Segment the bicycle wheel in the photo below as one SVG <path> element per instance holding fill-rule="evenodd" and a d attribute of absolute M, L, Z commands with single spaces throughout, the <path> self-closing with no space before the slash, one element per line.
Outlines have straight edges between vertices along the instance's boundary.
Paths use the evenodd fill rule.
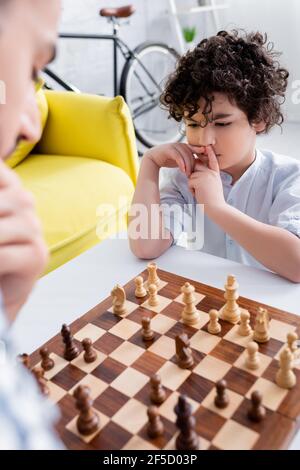
<path fill-rule="evenodd" d="M 183 139 L 183 135 L 180 131 L 181 125 L 172 119 L 168 119 L 168 112 L 161 107 L 159 103 L 159 98 L 163 90 L 167 77 L 174 71 L 179 55 L 174 49 L 162 43 L 154 43 L 146 42 L 137 47 L 134 51 L 134 57 L 129 58 L 124 67 L 121 78 L 120 91 L 128 105 L 132 116 L 137 138 L 143 145 L 149 148 L 161 144 L 169 142 L 177 142 Z"/>

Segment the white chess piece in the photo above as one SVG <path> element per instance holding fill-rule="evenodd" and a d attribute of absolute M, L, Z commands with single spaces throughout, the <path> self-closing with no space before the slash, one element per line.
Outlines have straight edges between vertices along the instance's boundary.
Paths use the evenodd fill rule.
<path fill-rule="evenodd" d="M 184 309 L 183 309 L 181 318 L 182 318 L 183 323 L 187 324 L 188 325 L 192 325 L 196 324 L 199 320 L 199 313 L 196 308 L 195 305 L 196 300 L 194 295 L 195 289 L 190 283 L 186 282 L 183 287 L 182 285 L 181 291 L 183 295 L 182 300 L 185 305 Z"/>
<path fill-rule="evenodd" d="M 209 310 L 209 314 L 210 320 L 207 328 L 209 333 L 213 334 L 217 334 L 221 332 L 221 326 L 219 322 L 218 315 L 218 311 L 214 309 Z"/>
<path fill-rule="evenodd" d="M 296 383 L 296 376 L 293 371 L 292 368 L 293 357 L 292 353 L 287 346 L 280 354 L 280 367 L 276 375 L 276 382 L 279 387 L 287 389 L 290 389 L 294 387 Z"/>
<path fill-rule="evenodd" d="M 150 285 L 155 284 L 157 287 L 158 289 L 160 282 L 160 280 L 157 274 L 157 267 L 156 263 L 152 262 L 147 265 L 148 274 L 148 278 L 145 284 L 145 286 L 148 290 L 150 286 Z"/>
<path fill-rule="evenodd" d="M 149 291 L 149 296 L 148 303 L 151 307 L 155 307 L 159 305 L 159 300 L 157 294 L 157 286 L 154 284 L 150 284 L 148 289 Z"/>
<path fill-rule="evenodd" d="M 258 344 L 252 341 L 247 345 L 247 355 L 246 359 L 245 364 L 246 367 L 252 370 L 255 370 L 259 368 L 260 364 L 260 359 L 258 353 Z"/>
<path fill-rule="evenodd" d="M 142 298 L 146 296 L 147 294 L 147 292 L 144 286 L 144 281 L 142 277 L 140 276 L 139 276 L 135 278 L 135 285 L 136 287 L 135 292 L 135 296 L 138 298 Z"/>
<path fill-rule="evenodd" d="M 241 311 L 240 320 L 240 324 L 237 333 L 242 336 L 247 336 L 251 335 L 253 331 L 250 325 L 250 314 L 247 310 L 243 310 Z"/>
<path fill-rule="evenodd" d="M 257 313 L 255 321 L 254 331 L 253 336 L 253 340 L 257 342 L 262 343 L 266 342 L 270 339 L 269 328 L 269 319 L 267 310 L 261 307 L 259 307 Z"/>
<path fill-rule="evenodd" d="M 238 289 L 239 285 L 234 275 L 229 275 L 227 278 L 227 282 L 224 287 L 225 291 L 224 297 L 226 301 L 225 305 L 221 308 L 220 313 L 220 318 L 233 324 L 237 323 L 240 319 L 240 314 L 241 310 L 237 302 L 238 297 L 239 299 Z"/>
<path fill-rule="evenodd" d="M 298 340 L 298 336 L 296 332 L 290 332 L 288 333 L 287 334 L 287 344 L 289 348 L 294 356 L 298 348 L 297 347 L 296 341 Z"/>
<path fill-rule="evenodd" d="M 120 316 L 124 315 L 126 312 L 126 296 L 124 288 L 119 285 L 117 285 L 112 289 L 111 294 L 113 297 L 113 313 Z"/>

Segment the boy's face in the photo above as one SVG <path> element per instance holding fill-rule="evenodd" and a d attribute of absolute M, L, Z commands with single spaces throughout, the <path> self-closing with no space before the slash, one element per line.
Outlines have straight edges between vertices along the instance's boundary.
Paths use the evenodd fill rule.
<path fill-rule="evenodd" d="M 205 105 L 205 101 L 202 97 L 199 102 L 199 112 L 194 115 L 191 119 L 185 118 L 187 140 L 189 144 L 196 146 L 212 146 L 218 159 L 219 163 L 220 169 L 230 172 L 247 166 L 253 161 L 256 138 L 256 133 L 264 129 L 264 123 L 250 125 L 246 114 L 240 109 L 229 101 L 227 95 L 217 92 L 213 94 L 214 99 L 212 103 L 212 112 L 208 115 L 209 119 L 214 121 L 208 123 L 205 127 L 201 127 L 199 123 L 206 121 L 202 113 Z"/>
<path fill-rule="evenodd" d="M 57 31 L 57 26 L 60 10 L 60 0 L 0 0 L 0 158 L 6 159 L 15 147 L 18 139 L 23 138 L 34 141 L 40 137 L 40 118 L 35 98 L 34 80 L 37 74 L 54 56 Z"/>

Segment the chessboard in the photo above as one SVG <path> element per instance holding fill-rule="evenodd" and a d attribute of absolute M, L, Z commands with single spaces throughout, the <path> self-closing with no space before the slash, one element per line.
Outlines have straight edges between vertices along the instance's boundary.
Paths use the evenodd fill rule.
<path fill-rule="evenodd" d="M 60 333 L 45 344 L 55 365 L 44 374 L 49 392 L 49 398 L 59 406 L 61 417 L 56 429 L 67 449 L 140 450 L 175 449 L 175 444 L 179 431 L 176 425 L 175 407 L 180 397 L 184 396 L 189 404 L 194 421 L 194 429 L 200 440 L 200 450 L 255 449 L 286 449 L 299 428 L 300 404 L 300 365 L 295 363 L 293 370 L 297 380 L 295 387 L 288 389 L 279 387 L 275 379 L 279 366 L 279 354 L 286 346 L 287 334 L 293 332 L 300 334 L 300 317 L 240 296 L 237 301 L 240 308 L 247 309 L 250 314 L 250 323 L 253 328 L 259 306 L 268 310 L 270 340 L 258 344 L 259 367 L 253 370 L 244 366 L 250 337 L 238 335 L 239 325 L 220 319 L 221 331 L 217 334 L 208 333 L 209 313 L 212 309 L 220 311 L 225 304 L 224 291 L 162 270 L 158 269 L 159 282 L 157 289 L 158 306 L 149 306 L 149 293 L 143 299 L 135 296 L 136 283 L 134 278 L 123 287 L 126 297 L 124 315 L 113 314 L 113 297 L 109 296 L 87 313 L 70 325 L 74 345 L 81 353 L 74 359 L 68 361 L 64 357 L 64 346 Z M 79 385 L 85 385 L 89 387 L 94 413 L 99 417 L 99 429 L 88 436 L 80 434 L 76 425 L 79 414 L 73 394 Z M 148 409 L 153 404 L 150 399 L 150 380 L 155 374 L 159 375 L 165 394 L 165 399 L 157 408 L 164 431 L 160 436 L 153 438 L 148 437 Z M 184 306 L 181 288 L 188 281 L 195 289 L 195 304 L 199 314 L 199 321 L 194 325 L 187 325 L 180 319 Z M 177 363 L 175 339 L 184 332 L 187 336 L 194 363 L 188 368 L 180 368 Z M 251 406 L 251 395 L 254 390 L 261 393 L 265 416 L 263 420 L 256 422 L 249 419 L 248 412 Z M 222 409 L 215 405 L 216 385 L 221 379 L 226 381 L 228 405 Z M 83 358 L 82 340 L 89 338 L 96 356 L 89 364 Z M 150 318 L 154 338 L 146 342 L 142 336 L 142 317 Z M 30 356 L 31 366 L 41 366 L 40 348 Z M 149 269 L 146 269 L 140 275 L 146 283 Z"/>

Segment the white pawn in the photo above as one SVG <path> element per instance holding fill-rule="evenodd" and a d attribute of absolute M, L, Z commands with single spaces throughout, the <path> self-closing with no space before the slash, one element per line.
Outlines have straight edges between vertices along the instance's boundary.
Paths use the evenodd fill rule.
<path fill-rule="evenodd" d="M 280 367 L 276 375 L 276 382 L 279 387 L 287 389 L 290 389 L 294 387 L 296 383 L 296 377 L 292 369 L 292 365 L 293 357 L 292 353 L 287 346 L 280 354 Z"/>
<path fill-rule="evenodd" d="M 183 323 L 189 325 L 193 325 L 198 323 L 200 315 L 195 306 L 196 300 L 194 295 L 195 291 L 195 287 L 187 282 L 182 286 L 181 291 L 183 295 L 182 300 L 185 306 L 182 312 L 181 316 Z"/>
<path fill-rule="evenodd" d="M 258 344 L 254 342 L 251 341 L 247 346 L 247 357 L 245 362 L 245 366 L 250 369 L 254 370 L 258 369 L 260 365 L 260 361 L 258 353 Z"/>
<path fill-rule="evenodd" d="M 135 292 L 135 296 L 138 298 L 142 298 L 146 296 L 147 294 L 147 292 L 144 286 L 144 281 L 142 277 L 140 276 L 139 276 L 135 278 L 135 285 L 136 287 Z"/>
<path fill-rule="evenodd" d="M 253 331 L 250 325 L 250 313 L 246 310 L 242 310 L 240 316 L 240 324 L 238 330 L 238 334 L 242 336 L 247 336 L 251 335 Z"/>
<path fill-rule="evenodd" d="M 149 296 L 148 303 L 151 307 L 155 307 L 159 305 L 159 300 L 157 294 L 157 286 L 154 284 L 150 284 L 148 289 L 149 291 Z"/>
<path fill-rule="evenodd" d="M 219 322 L 218 315 L 218 311 L 214 309 L 211 309 L 209 312 L 210 322 L 209 320 L 208 328 L 208 332 L 212 334 L 217 334 L 221 332 L 221 326 Z"/>
<path fill-rule="evenodd" d="M 297 349 L 297 345 L 296 341 L 298 340 L 298 336 L 296 332 L 291 332 L 287 333 L 287 344 L 289 348 L 293 355 L 295 355 L 296 352 L 298 348 Z"/>

